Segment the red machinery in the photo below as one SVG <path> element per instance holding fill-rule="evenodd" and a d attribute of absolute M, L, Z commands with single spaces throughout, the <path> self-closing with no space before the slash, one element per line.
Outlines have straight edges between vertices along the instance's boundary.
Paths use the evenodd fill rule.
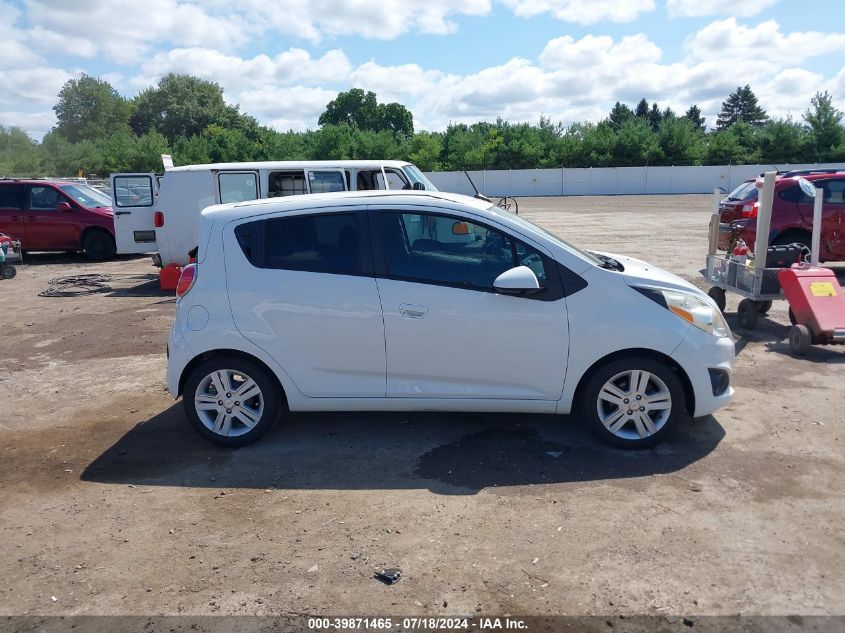
<path fill-rule="evenodd" d="M 779 270 L 778 279 L 784 294 L 790 305 L 790 317 L 794 322 L 790 332 L 789 340 L 792 351 L 798 354 L 806 353 L 811 344 L 845 344 L 845 296 L 834 272 L 830 269 L 804 264 L 795 264 L 791 268 Z"/>

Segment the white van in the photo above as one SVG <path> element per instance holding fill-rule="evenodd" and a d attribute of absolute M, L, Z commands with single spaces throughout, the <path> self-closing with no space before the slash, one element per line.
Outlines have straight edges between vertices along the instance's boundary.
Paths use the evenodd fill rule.
<path fill-rule="evenodd" d="M 162 177 L 151 173 L 123 173 L 111 175 L 111 191 L 113 202 L 116 248 L 118 254 L 154 253 L 153 260 L 157 265 L 188 264 L 188 252 L 197 246 L 200 212 L 208 206 L 223 203 L 233 203 L 256 199 L 341 191 L 403 189 L 437 191 L 435 187 L 414 164 L 402 161 L 339 160 L 335 161 L 275 161 L 194 165 L 171 168 Z"/>

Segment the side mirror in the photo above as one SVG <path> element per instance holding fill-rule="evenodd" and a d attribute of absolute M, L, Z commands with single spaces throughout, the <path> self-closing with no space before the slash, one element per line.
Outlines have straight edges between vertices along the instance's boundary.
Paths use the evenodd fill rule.
<path fill-rule="evenodd" d="M 425 190 L 425 187 L 423 183 L 419 182 L 415 182 L 412 187 L 413 190 Z"/>
<path fill-rule="evenodd" d="M 62 212 L 66 212 L 73 211 L 73 207 L 68 202 L 62 201 L 64 202 L 59 202 L 56 207 L 56 211 Z"/>
<path fill-rule="evenodd" d="M 530 294 L 535 293 L 541 290 L 538 278 L 532 270 L 526 266 L 518 266 L 502 273 L 494 280 L 493 285 L 494 290 L 506 294 Z"/>

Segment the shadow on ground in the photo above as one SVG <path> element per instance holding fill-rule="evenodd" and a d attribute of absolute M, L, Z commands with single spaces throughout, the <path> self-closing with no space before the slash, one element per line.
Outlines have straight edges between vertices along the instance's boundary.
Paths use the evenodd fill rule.
<path fill-rule="evenodd" d="M 206 442 L 187 423 L 179 403 L 133 428 L 87 467 L 81 476 L 84 481 L 141 485 L 235 488 L 321 489 L 385 489 L 426 488 L 440 494 L 472 494 L 489 487 L 593 481 L 647 476 L 678 471 L 710 454 L 724 437 L 724 430 L 713 417 L 685 422 L 676 436 L 654 449 L 642 451 L 618 451 L 601 444 L 573 417 L 510 414 L 370 413 L 297 414 L 290 416 L 256 444 L 236 450 L 218 448 Z"/>
<path fill-rule="evenodd" d="M 107 262 L 90 260 L 83 252 L 26 252 L 23 256 L 23 266 L 34 265 L 76 264 L 88 266 L 101 266 Z M 147 255 L 130 254 L 132 255 L 119 255 L 108 261 L 114 262 L 131 261 L 150 257 Z"/>

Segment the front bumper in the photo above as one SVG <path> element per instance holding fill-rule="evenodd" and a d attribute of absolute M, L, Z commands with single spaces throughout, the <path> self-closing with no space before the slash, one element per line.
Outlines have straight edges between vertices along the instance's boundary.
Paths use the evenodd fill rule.
<path fill-rule="evenodd" d="M 697 330 L 691 330 L 672 355 L 688 376 L 694 393 L 695 403 L 693 417 L 700 417 L 709 415 L 731 403 L 734 393 L 732 385 L 732 366 L 735 356 L 735 347 L 733 339 L 728 337 L 719 338 Z M 714 395 L 714 385 L 711 375 L 711 369 L 727 373 L 730 386 L 718 395 Z"/>

